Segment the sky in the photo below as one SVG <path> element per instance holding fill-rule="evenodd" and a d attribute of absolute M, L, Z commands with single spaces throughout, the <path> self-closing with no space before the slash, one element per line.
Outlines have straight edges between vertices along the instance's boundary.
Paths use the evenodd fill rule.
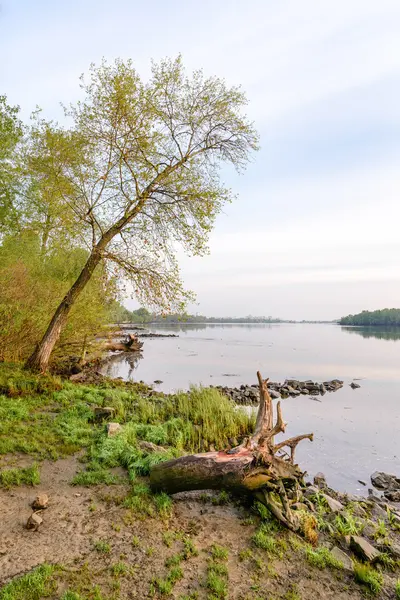
<path fill-rule="evenodd" d="M 243 175 L 224 170 L 225 182 L 238 196 L 220 215 L 210 239 L 210 255 L 200 258 L 180 257 L 184 284 L 198 295 L 196 304 L 189 307 L 192 312 L 217 316 L 269 315 L 290 319 L 333 319 L 349 313 L 400 305 L 400 0 L 225 0 L 154 0 L 147 2 L 132 0 L 56 0 L 1 0 L 0 7 L 0 94 L 6 93 L 10 103 L 20 104 L 25 119 L 38 104 L 47 118 L 62 119 L 61 103 L 75 102 L 80 96 L 79 75 L 101 59 L 132 58 L 138 71 L 146 78 L 150 71 L 150 60 L 181 55 L 188 70 L 202 68 L 206 74 L 224 78 L 231 85 L 241 84 L 249 99 L 248 114 L 260 132 L 261 148 Z M 126 306 L 136 307 L 134 300 L 127 300 Z"/>

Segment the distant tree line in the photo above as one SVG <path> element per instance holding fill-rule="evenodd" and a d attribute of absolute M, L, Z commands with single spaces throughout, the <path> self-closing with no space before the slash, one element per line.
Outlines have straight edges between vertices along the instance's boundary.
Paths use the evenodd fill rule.
<path fill-rule="evenodd" d="M 277 323 L 288 322 L 278 318 L 259 316 L 254 316 L 250 315 L 243 317 L 207 317 L 203 315 L 177 314 L 179 313 L 161 315 L 149 312 L 146 308 L 141 308 L 131 311 L 125 308 L 122 304 L 115 302 L 111 313 L 113 322 L 128 322 L 141 324 L 156 323 L 174 324 L 191 323 Z"/>
<path fill-rule="evenodd" d="M 400 326 L 400 309 L 392 308 L 385 308 L 385 309 L 373 311 L 367 311 L 365 310 L 360 313 L 353 315 L 349 315 L 341 318 L 339 322 L 342 325 L 367 326 Z"/>

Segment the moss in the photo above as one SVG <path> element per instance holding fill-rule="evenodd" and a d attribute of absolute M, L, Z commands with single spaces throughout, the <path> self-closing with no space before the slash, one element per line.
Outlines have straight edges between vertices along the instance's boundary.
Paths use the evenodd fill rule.
<path fill-rule="evenodd" d="M 329 550 L 328 548 L 322 547 L 315 550 L 308 546 L 305 550 L 307 559 L 310 564 L 315 567 L 321 569 L 328 567 L 339 569 L 343 568 L 342 562 L 335 558 Z"/>

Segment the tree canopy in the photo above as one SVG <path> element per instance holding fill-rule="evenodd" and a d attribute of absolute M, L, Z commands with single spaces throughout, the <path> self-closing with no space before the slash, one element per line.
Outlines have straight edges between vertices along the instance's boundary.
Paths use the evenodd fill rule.
<path fill-rule="evenodd" d="M 349 315 L 341 318 L 339 322 L 342 325 L 367 326 L 375 325 L 376 326 L 400 326 L 400 309 L 392 308 L 386 308 L 381 310 L 369 311 L 364 310 L 360 313 L 353 315 Z"/>
<path fill-rule="evenodd" d="M 201 71 L 187 74 L 180 57 L 153 64 L 150 80 L 143 81 L 130 60 L 91 66 L 88 76 L 81 79 L 82 100 L 65 108 L 66 121 L 62 126 L 47 120 L 37 111 L 30 127 L 19 126 L 18 109 L 3 106 L 7 154 L 4 160 L 8 179 L 17 171 L 19 186 L 7 185 L 7 199 L 1 201 L 9 217 L 4 235 L 27 230 L 34 232 L 40 240 L 38 251 L 47 262 L 55 247 L 70 252 L 75 248 L 84 251 L 85 260 L 75 280 L 62 297 L 44 334 L 29 362 L 31 368 L 45 370 L 52 351 L 66 325 L 69 313 L 94 275 L 113 281 L 129 281 L 137 299 L 150 310 L 181 312 L 186 302 L 193 297 L 184 287 L 178 269 L 177 252 L 180 247 L 189 255 L 202 255 L 208 252 L 208 237 L 223 206 L 234 198 L 234 193 L 221 181 L 220 170 L 222 163 L 229 163 L 240 172 L 246 165 L 252 152 L 258 149 L 258 137 L 254 127 L 244 114 L 247 99 L 240 88 L 227 86 L 224 81 L 215 77 L 205 77 Z"/>

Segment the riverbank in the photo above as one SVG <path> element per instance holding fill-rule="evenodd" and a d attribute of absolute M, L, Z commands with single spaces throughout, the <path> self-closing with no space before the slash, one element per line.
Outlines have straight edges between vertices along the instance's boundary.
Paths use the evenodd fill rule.
<path fill-rule="evenodd" d="M 181 494 L 173 498 L 149 492 L 147 475 L 154 462 L 187 453 L 230 448 L 240 442 L 254 428 L 254 416 L 238 409 L 215 389 L 200 390 L 164 397 L 140 385 L 104 380 L 98 385 L 78 384 L 51 376 L 41 377 L 27 374 L 13 365 L 0 365 L 0 499 L 3 509 L 0 531 L 0 599 L 111 600 L 134 598 L 151 598 L 255 600 L 261 598 L 302 599 L 311 598 L 362 598 L 366 590 L 382 598 L 394 598 L 398 576 L 399 522 L 396 505 L 375 495 L 363 499 L 333 491 L 319 478 L 306 492 L 310 505 L 298 508 L 309 513 L 309 531 L 300 537 L 283 529 L 261 505 L 229 496 L 221 490 Z M 24 527 L 33 512 L 29 504 L 40 494 L 48 495 L 48 506 L 38 514 L 42 522 L 33 530 Z M 369 560 L 356 549 L 358 535 L 380 553 Z M 116 435 L 110 435 L 110 421 L 122 426 Z"/>

